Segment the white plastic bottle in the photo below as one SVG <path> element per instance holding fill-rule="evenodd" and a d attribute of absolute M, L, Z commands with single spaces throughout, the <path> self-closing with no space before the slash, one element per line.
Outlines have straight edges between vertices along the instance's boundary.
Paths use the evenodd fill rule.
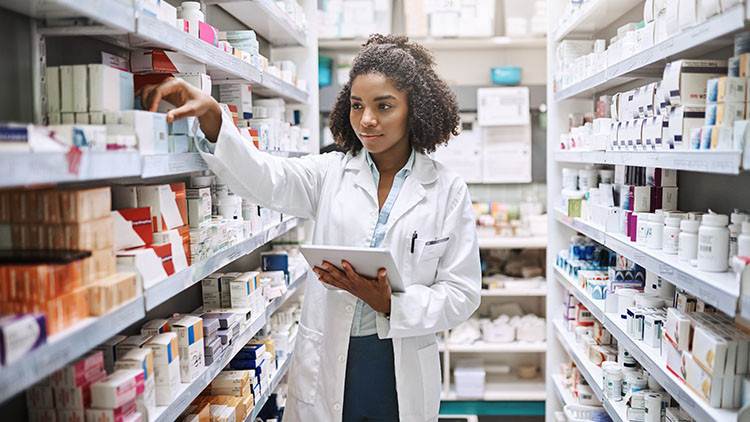
<path fill-rule="evenodd" d="M 647 248 L 657 250 L 662 249 L 664 225 L 665 220 L 665 216 L 662 214 L 655 214 L 657 213 L 649 215 L 648 228 L 648 234 L 647 238 L 646 243 Z"/>
<path fill-rule="evenodd" d="M 746 221 L 742 223 L 742 233 L 738 237 L 738 249 L 737 256 L 750 257 L 750 221 Z"/>
<path fill-rule="evenodd" d="M 698 268 L 703 271 L 716 272 L 721 272 L 726 271 L 728 267 L 729 247 L 729 230 L 727 226 L 729 222 L 728 216 L 719 214 L 707 214 L 703 216 L 698 235 Z"/>
<path fill-rule="evenodd" d="M 194 1 L 186 1 L 182 2 L 178 11 L 177 17 L 181 19 L 194 21 L 204 22 L 204 14 L 201 10 L 201 6 L 200 2 Z"/>
<path fill-rule="evenodd" d="M 679 261 L 690 261 L 696 259 L 697 255 L 698 237 L 698 230 L 701 222 L 694 220 L 682 220 L 680 223 L 680 230 L 678 255 Z"/>
<path fill-rule="evenodd" d="M 679 250 L 679 243 L 680 225 L 681 219 L 677 217 L 668 217 L 664 219 L 665 225 L 663 230 L 662 249 L 665 254 L 676 255 Z"/>

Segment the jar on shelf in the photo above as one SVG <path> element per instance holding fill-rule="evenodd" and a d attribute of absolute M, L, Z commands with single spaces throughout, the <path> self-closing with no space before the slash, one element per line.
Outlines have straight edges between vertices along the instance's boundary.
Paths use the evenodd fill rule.
<path fill-rule="evenodd" d="M 688 262 L 697 258 L 698 238 L 698 230 L 700 226 L 700 222 L 695 220 L 682 220 L 680 223 L 680 231 L 678 253 L 678 257 L 680 261 L 688 261 Z"/>
<path fill-rule="evenodd" d="M 679 249 L 679 245 L 680 223 L 683 219 L 676 217 L 667 217 L 664 221 L 665 225 L 663 230 L 662 243 L 662 249 L 665 254 L 674 255 L 678 254 Z"/>
<path fill-rule="evenodd" d="M 200 2 L 192 1 L 183 1 L 177 11 L 177 16 L 179 19 L 199 21 L 199 22 L 203 22 L 205 18 L 204 14 L 201 10 L 201 6 Z"/>
<path fill-rule="evenodd" d="M 650 215 L 647 227 L 646 248 L 659 250 L 662 249 L 663 236 L 665 217 L 663 214 L 655 214 Z"/>
<path fill-rule="evenodd" d="M 698 263 L 698 268 L 703 271 L 714 272 L 723 272 L 728 269 L 729 247 L 729 230 L 727 226 L 729 222 L 728 216 L 719 214 L 704 214 L 698 234 L 698 251 L 697 255 Z"/>

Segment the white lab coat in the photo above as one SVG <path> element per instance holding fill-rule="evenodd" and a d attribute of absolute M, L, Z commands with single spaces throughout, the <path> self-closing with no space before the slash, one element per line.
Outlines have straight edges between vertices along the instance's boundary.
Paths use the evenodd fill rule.
<path fill-rule="evenodd" d="M 401 422 L 438 420 L 441 386 L 440 362 L 435 333 L 450 329 L 465 321 L 477 309 L 480 299 L 481 272 L 474 216 L 467 186 L 456 174 L 423 154 L 417 154 L 412 172 L 406 180 L 389 217 L 384 245 L 391 250 L 407 286 L 405 293 L 393 294 L 390 321 L 381 313 L 376 317 L 379 338 L 393 338 L 397 395 Z M 377 189 L 364 153 L 352 154 L 331 153 L 292 159 L 284 159 L 260 152 L 242 137 L 225 114 L 214 154 L 202 154 L 209 166 L 233 192 L 268 208 L 316 221 L 312 244 L 369 247 L 378 217 Z M 347 292 L 326 289 L 312 272 L 306 283 L 304 305 L 289 372 L 289 395 L 284 420 L 306 422 L 337 422 L 342 420 L 347 353 L 356 297 Z M 420 259 L 426 241 L 447 237 L 451 236 L 439 259 Z M 414 253 L 410 252 L 412 233 L 419 233 Z"/>

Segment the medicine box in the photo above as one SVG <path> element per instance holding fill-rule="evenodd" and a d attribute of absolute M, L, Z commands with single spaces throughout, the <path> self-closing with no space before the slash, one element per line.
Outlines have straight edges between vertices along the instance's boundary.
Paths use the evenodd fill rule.
<path fill-rule="evenodd" d="M 258 272 L 246 272 L 241 275 L 230 282 L 230 292 L 231 308 L 252 308 L 251 294 L 254 292 L 257 285 L 258 277 Z"/>
<path fill-rule="evenodd" d="M 703 105 L 701 106 L 678 106 L 673 108 L 670 112 L 668 126 L 669 136 L 665 137 L 667 142 L 663 142 L 664 149 L 689 149 L 688 140 L 691 129 L 702 127 L 705 122 L 706 107 Z"/>
<path fill-rule="evenodd" d="M 205 64 L 199 63 L 179 53 L 160 50 L 148 50 L 146 51 L 131 52 L 130 57 L 131 71 L 134 73 L 199 73 L 207 73 Z"/>
<path fill-rule="evenodd" d="M 261 262 L 262 271 L 284 271 L 286 278 L 286 284 L 289 284 L 289 265 L 288 254 L 285 252 L 266 252 L 261 254 Z"/>
<path fill-rule="evenodd" d="M 676 106 L 684 105 L 693 106 L 705 106 L 706 102 L 706 96 L 707 80 L 714 78 L 721 77 L 727 74 L 727 60 L 679 60 L 671 63 L 665 68 L 663 78 L 662 87 L 668 94 L 671 105 Z"/>
<path fill-rule="evenodd" d="M 128 272 L 118 272 L 96 282 L 88 287 L 89 301 L 89 311 L 91 316 L 97 316 L 105 314 L 116 307 L 137 296 L 140 290 L 136 273 Z"/>
<path fill-rule="evenodd" d="M 180 361 L 178 341 L 176 333 L 170 332 L 155 336 L 146 346 L 150 348 L 154 351 L 154 375 L 156 387 L 156 402 L 157 406 L 165 406 L 171 404 L 174 397 L 180 385 Z"/>
<path fill-rule="evenodd" d="M 187 217 L 187 203 L 186 192 L 184 183 L 173 183 L 171 184 L 137 186 L 137 194 L 138 202 L 141 207 L 150 207 L 153 226 L 155 232 L 175 229 L 188 224 Z"/>
<path fill-rule="evenodd" d="M 188 221 L 191 228 L 197 228 L 211 220 L 212 200 L 211 195 L 211 191 L 209 187 L 203 188 L 190 188 L 186 190 L 187 203 L 188 209 Z"/>
<path fill-rule="evenodd" d="M 104 367 L 103 354 L 101 351 L 95 351 L 69 365 L 67 365 L 50 376 L 51 384 L 56 387 L 75 387 L 83 385 L 90 381 L 90 377 L 100 371 Z"/>
<path fill-rule="evenodd" d="M 47 97 L 47 113 L 53 113 L 58 114 L 61 110 L 60 85 L 60 67 L 56 66 L 47 66 L 45 73 L 46 77 Z"/>
<path fill-rule="evenodd" d="M 88 112 L 88 100 L 89 96 L 88 89 L 88 78 L 87 65 L 72 65 L 73 75 L 73 82 L 72 87 L 67 88 L 63 86 L 63 90 L 72 88 L 73 102 L 73 112 L 80 113 L 84 113 Z"/>
<path fill-rule="evenodd" d="M 47 327 L 45 315 L 40 313 L 33 313 L 17 316 L 8 316 L 0 318 L 0 364 L 7 365 L 23 358 L 27 353 L 45 343 L 47 336 Z"/>
<path fill-rule="evenodd" d="M 664 331 L 666 337 L 674 346 L 678 351 L 688 350 L 690 345 L 691 329 L 690 319 L 677 309 L 673 308 L 667 308 L 667 317 L 665 322 Z"/>
<path fill-rule="evenodd" d="M 121 342 L 127 339 L 127 336 L 121 335 L 116 335 L 95 348 L 94 350 L 101 351 L 103 354 L 103 359 L 104 367 L 107 373 L 112 373 L 114 369 L 114 365 L 117 357 L 116 350 L 116 346 Z"/>
<path fill-rule="evenodd" d="M 747 101 L 747 79 L 740 77 L 724 76 L 719 78 L 718 79 L 716 89 L 716 102 L 739 103 L 743 103 Z"/>
<path fill-rule="evenodd" d="M 185 316 L 172 324 L 172 330 L 177 334 L 179 347 L 179 353 L 181 357 L 180 364 L 180 369 L 181 379 L 183 383 L 189 383 L 196 379 L 204 365 L 204 351 L 203 328 L 203 322 L 202 318 L 193 316 Z"/>
<path fill-rule="evenodd" d="M 117 370 L 102 381 L 97 382 L 91 385 L 92 408 L 116 409 L 135 399 L 139 392 L 143 392 L 145 376 L 141 368 L 136 370 Z"/>
<path fill-rule="evenodd" d="M 134 109 L 134 92 L 133 77 L 132 73 L 120 70 L 106 65 L 98 64 L 88 64 L 88 70 L 89 92 L 89 112 L 96 112 L 130 110 Z"/>
<path fill-rule="evenodd" d="M 93 409 L 95 408 L 86 409 L 85 414 L 86 418 L 85 421 L 89 422 L 126 422 L 131 414 L 137 414 L 138 407 L 135 401 L 131 401 L 120 407 L 115 409 Z"/>
<path fill-rule="evenodd" d="M 210 275 L 201 281 L 203 303 L 204 309 L 218 309 L 222 308 L 221 298 L 222 294 L 221 288 L 220 275 Z"/>
<path fill-rule="evenodd" d="M 60 80 L 59 84 L 60 90 L 60 99 L 61 103 L 60 110 L 63 113 L 70 113 L 74 112 L 73 83 L 73 70 L 72 66 L 60 66 Z"/>
<path fill-rule="evenodd" d="M 137 335 L 129 336 L 121 342 L 116 346 L 116 350 L 117 356 L 124 356 L 129 350 L 142 347 L 151 340 L 153 336 L 146 334 Z"/>
<path fill-rule="evenodd" d="M 222 308 L 231 308 L 231 295 L 230 282 L 243 274 L 239 272 L 229 272 L 231 273 L 226 273 L 220 276 L 221 290 L 221 302 Z M 227 328 L 222 326 L 221 328 Z"/>
<path fill-rule="evenodd" d="M 129 369 L 140 370 L 144 372 L 144 390 L 142 394 L 137 397 L 137 406 L 139 411 L 146 415 L 155 411 L 156 404 L 155 397 L 155 384 L 153 354 L 153 350 L 147 347 L 140 349 L 134 349 L 130 351 L 115 364 L 116 369 Z"/>
<path fill-rule="evenodd" d="M 685 380 L 689 388 L 697 394 L 712 407 L 721 407 L 721 396 L 723 377 L 719 376 L 712 376 L 701 367 L 694 358 L 691 353 L 686 351 L 684 354 L 685 375 L 686 374 Z"/>
<path fill-rule="evenodd" d="M 221 102 L 224 103 L 236 106 L 238 111 L 238 119 L 253 119 L 252 106 L 252 89 L 250 84 L 240 84 L 225 84 L 219 85 L 219 97 Z"/>
<path fill-rule="evenodd" d="M 169 149 L 166 114 L 160 113 L 153 113 L 148 111 L 138 110 L 127 110 L 120 113 L 121 124 L 132 127 L 135 133 L 138 144 L 138 149 L 140 153 L 144 155 L 163 154 L 169 153 Z"/>
<path fill-rule="evenodd" d="M 170 327 L 168 319 L 156 319 L 147 322 L 141 326 L 141 334 L 149 335 L 154 336 L 168 332 L 170 332 Z"/>

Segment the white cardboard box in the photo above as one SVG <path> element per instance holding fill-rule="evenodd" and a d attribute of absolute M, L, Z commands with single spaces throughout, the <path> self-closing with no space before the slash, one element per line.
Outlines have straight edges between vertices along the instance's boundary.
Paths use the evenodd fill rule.
<path fill-rule="evenodd" d="M 727 68 L 728 64 L 726 60 L 678 60 L 669 64 L 665 69 L 663 77 L 663 88 L 669 96 L 669 101 L 672 106 L 684 105 L 693 106 L 701 106 L 705 107 L 707 82 L 709 79 L 723 76 L 727 74 Z"/>
<path fill-rule="evenodd" d="M 154 337 L 146 346 L 154 350 L 154 374 L 156 393 L 156 406 L 162 406 L 170 405 L 180 385 L 180 360 L 177 336 L 174 332 L 168 332 Z"/>
<path fill-rule="evenodd" d="M 185 316 L 172 324 L 172 331 L 177 334 L 178 340 L 180 358 L 180 375 L 183 383 L 189 383 L 196 379 L 204 365 L 203 318 L 192 316 Z"/>
<path fill-rule="evenodd" d="M 88 71 L 89 93 L 89 111 L 98 112 L 128 110 L 134 109 L 134 89 L 133 74 L 106 65 L 98 64 L 88 64 Z"/>
<path fill-rule="evenodd" d="M 135 132 L 138 144 L 138 149 L 143 155 L 158 154 L 165 154 L 169 153 L 168 131 L 167 129 L 166 114 L 160 113 L 156 113 L 140 110 L 125 110 L 120 113 L 121 124 L 133 127 Z"/>
<path fill-rule="evenodd" d="M 60 86 L 60 67 L 56 66 L 48 66 L 46 69 L 47 103 L 47 113 L 60 113 L 61 109 Z"/>
<path fill-rule="evenodd" d="M 73 112 L 82 113 L 88 112 L 88 78 L 87 65 L 72 65 L 73 75 Z"/>

